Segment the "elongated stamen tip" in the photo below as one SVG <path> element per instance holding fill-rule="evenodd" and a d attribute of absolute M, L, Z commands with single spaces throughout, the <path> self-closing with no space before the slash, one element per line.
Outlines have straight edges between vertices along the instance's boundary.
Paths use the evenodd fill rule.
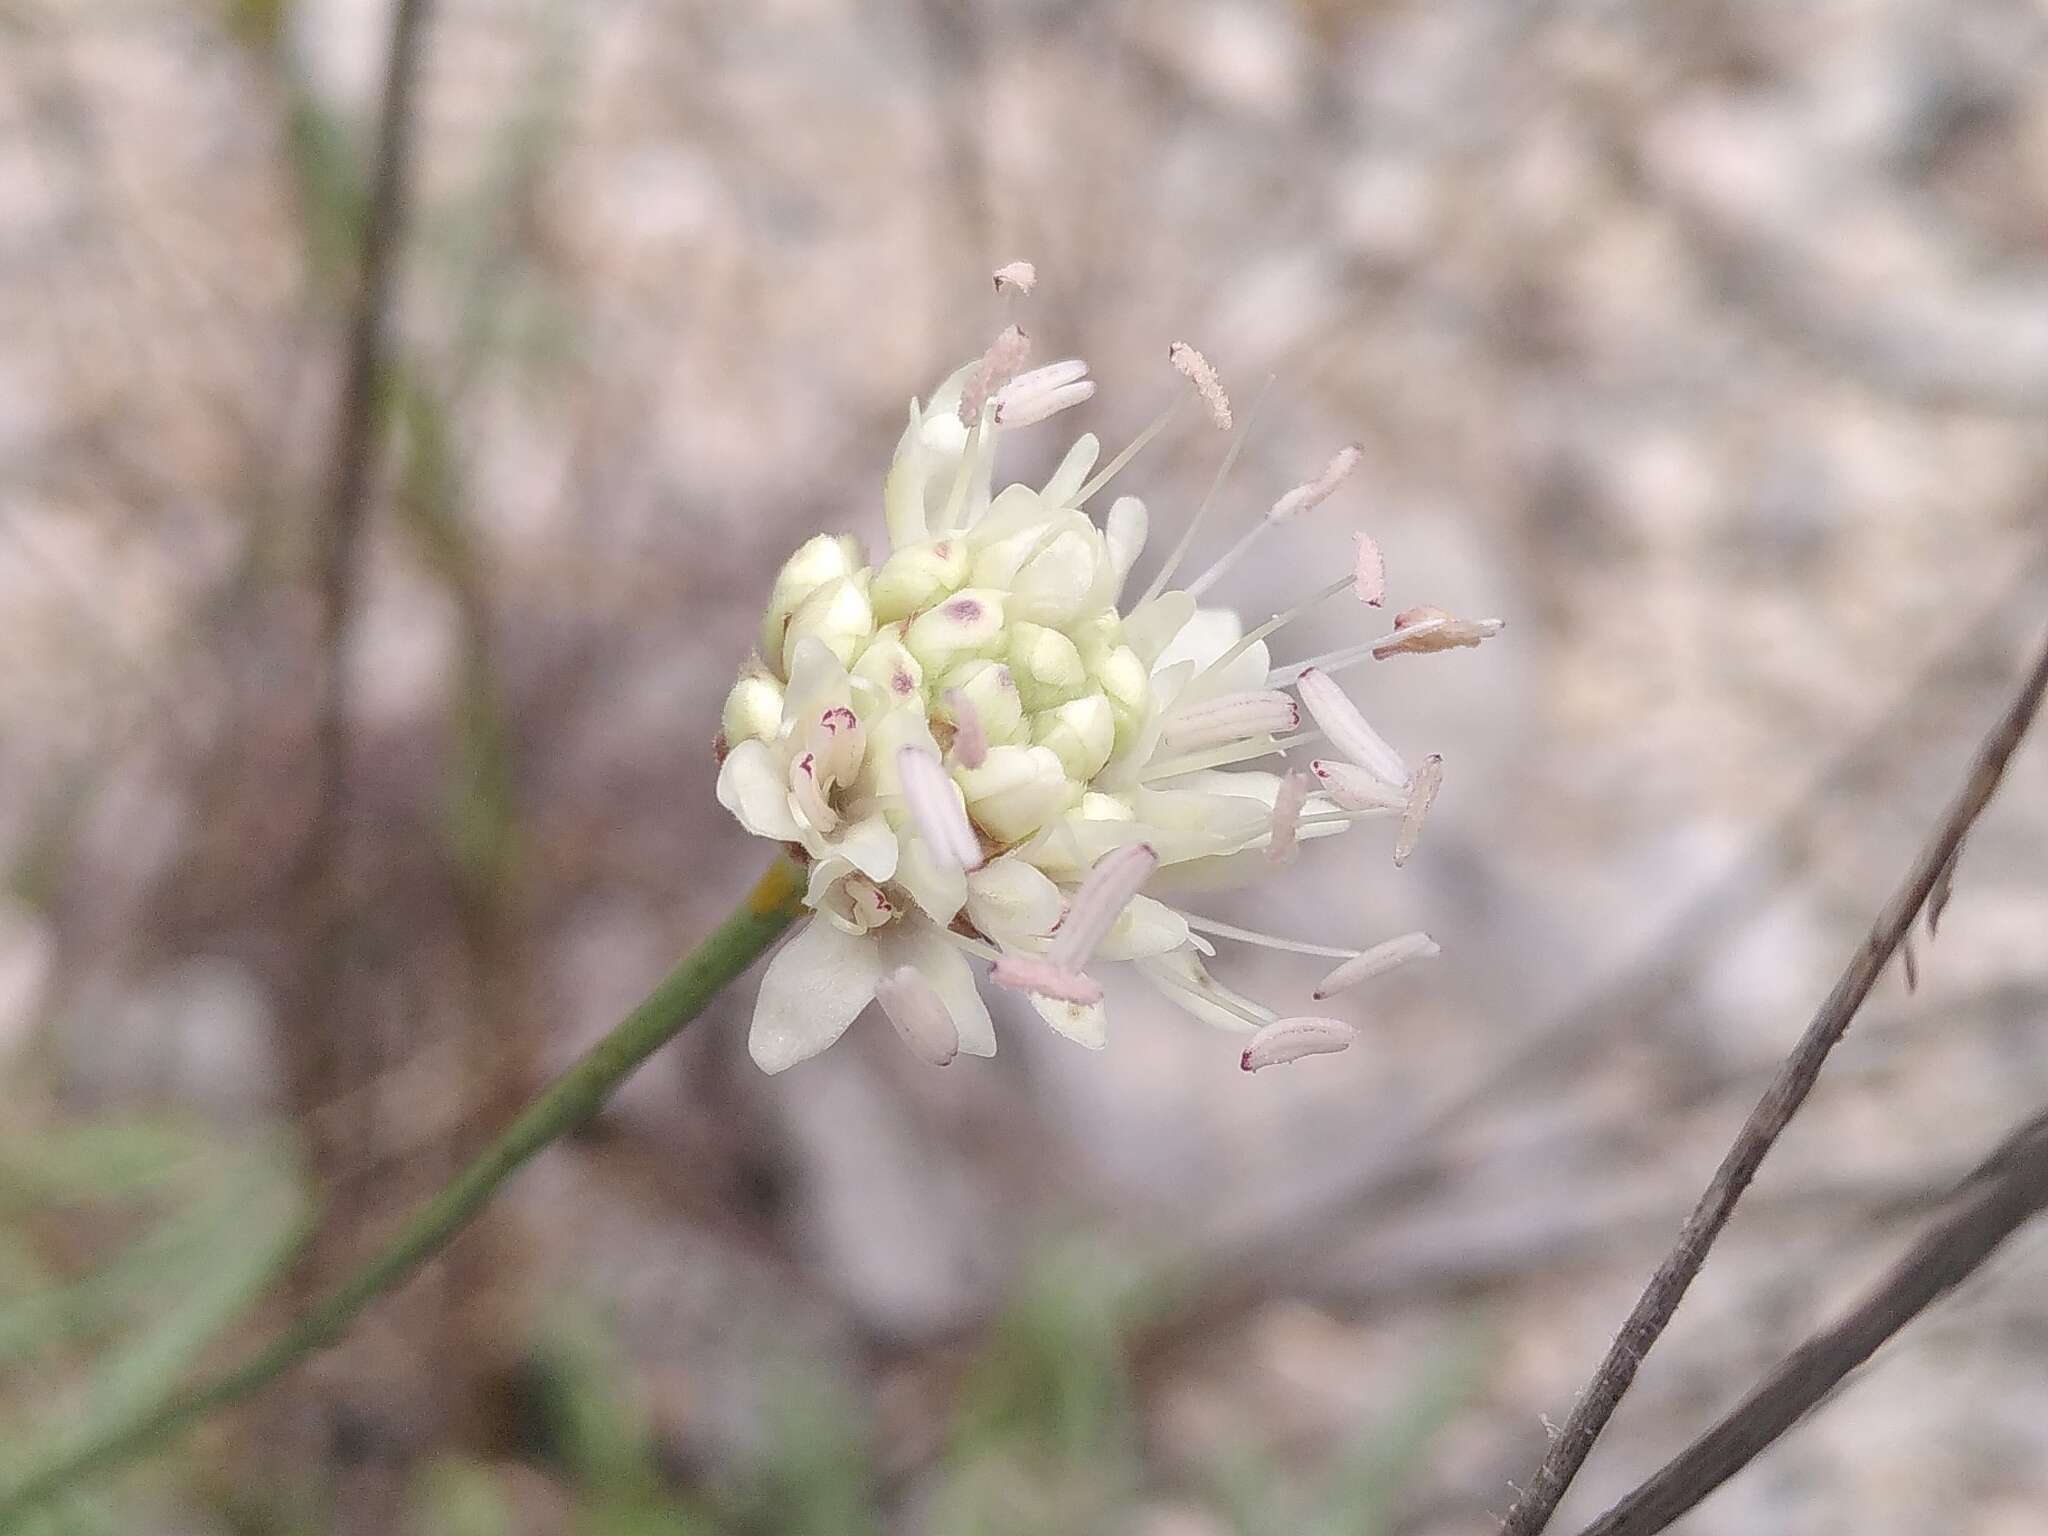
<path fill-rule="evenodd" d="M 1354 571 L 1354 591 L 1360 601 L 1370 606 L 1378 607 L 1384 603 L 1386 584 L 1385 559 L 1377 543 L 1365 532 L 1354 533 L 1356 548 Z"/>
<path fill-rule="evenodd" d="M 1442 760 L 1440 755 L 1431 754 L 1417 767 L 1394 850 L 1394 862 L 1397 867 L 1404 866 L 1417 847 L 1424 820 L 1436 797 L 1442 781 Z"/>
<path fill-rule="evenodd" d="M 1505 621 L 1497 618 L 1470 620 L 1456 618 L 1440 608 L 1423 606 L 1407 610 L 1395 617 L 1395 632 L 1376 644 L 1372 653 L 1375 659 L 1384 659 L 1395 654 L 1424 654 L 1462 647 L 1474 647 L 1505 629 Z"/>
<path fill-rule="evenodd" d="M 1148 844 L 1134 843 L 1113 849 L 1098 860 L 1074 896 L 1056 931 L 1047 957 L 1057 965 L 1075 973 L 1085 967 L 1098 945 L 1109 933 L 1127 905 L 1160 861 L 1157 852 Z"/>
<path fill-rule="evenodd" d="M 1100 984 L 1082 972 L 1045 957 L 1011 952 L 1000 956 L 991 967 L 990 979 L 998 985 L 1084 1006 L 1099 1002 L 1103 994 Z"/>
<path fill-rule="evenodd" d="M 1368 769 L 1387 783 L 1405 788 L 1411 777 L 1399 754 L 1373 730 L 1333 678 L 1319 668 L 1311 667 L 1303 671 L 1295 683 L 1300 697 L 1329 740 L 1353 763 Z"/>
<path fill-rule="evenodd" d="M 1078 359 L 1067 359 L 1017 375 L 994 395 L 994 419 L 999 427 L 1016 428 L 1032 425 L 1094 396 L 1095 382 L 1086 378 L 1088 364 Z"/>
<path fill-rule="evenodd" d="M 1292 488 L 1276 501 L 1267 514 L 1268 522 L 1281 522 L 1318 505 L 1332 495 L 1362 459 L 1362 450 L 1356 443 L 1345 447 L 1332 457 L 1316 479 Z"/>
<path fill-rule="evenodd" d="M 978 869 L 986 860 L 953 782 L 936 757 L 922 747 L 906 746 L 898 749 L 897 760 L 905 805 L 918 832 L 939 862 L 967 871 Z"/>
<path fill-rule="evenodd" d="M 1175 711 L 1162 725 L 1160 744 L 1171 751 L 1185 752 L 1234 741 L 1242 741 L 1292 730 L 1299 725 L 1299 710 L 1293 699 L 1278 690 L 1253 690 L 1221 695 Z"/>
<path fill-rule="evenodd" d="M 957 1027 L 944 1003 L 928 980 L 912 966 L 903 966 L 883 976 L 876 986 L 876 997 L 901 1038 L 922 1059 L 933 1066 L 946 1066 L 954 1060 L 961 1048 Z"/>
<path fill-rule="evenodd" d="M 997 269 L 992 275 L 994 290 L 1000 294 L 1008 290 L 1020 295 L 1028 295 L 1036 285 L 1037 275 L 1033 263 L 1019 260 L 1011 262 Z"/>
<path fill-rule="evenodd" d="M 1389 940 L 1364 951 L 1339 965 L 1324 977 L 1312 994 L 1315 1000 L 1321 1001 L 1413 960 L 1436 957 L 1441 949 L 1428 934 L 1417 931 Z"/>
<path fill-rule="evenodd" d="M 958 411 L 960 423 L 971 426 L 977 422 L 991 397 L 1017 374 L 1029 356 L 1029 337 L 1014 324 L 1005 328 L 991 344 L 964 384 Z"/>
<path fill-rule="evenodd" d="M 1198 350 L 1184 342 L 1176 341 L 1170 345 L 1168 356 L 1173 367 L 1192 384 L 1208 410 L 1213 422 L 1219 430 L 1228 431 L 1232 428 L 1233 420 L 1229 401 L 1214 368 Z"/>
<path fill-rule="evenodd" d="M 1283 775 L 1276 793 L 1268 849 L 1268 858 L 1274 863 L 1286 863 L 1292 860 L 1297 852 L 1299 827 L 1308 794 L 1314 782 L 1310 776 L 1297 770 Z"/>
<path fill-rule="evenodd" d="M 1240 1056 L 1241 1070 L 1256 1072 L 1272 1066 L 1287 1064 L 1307 1056 L 1341 1052 L 1355 1042 L 1358 1033 L 1354 1027 L 1339 1020 L 1313 1017 L 1298 1017 L 1279 1020 L 1265 1026 L 1255 1034 Z"/>

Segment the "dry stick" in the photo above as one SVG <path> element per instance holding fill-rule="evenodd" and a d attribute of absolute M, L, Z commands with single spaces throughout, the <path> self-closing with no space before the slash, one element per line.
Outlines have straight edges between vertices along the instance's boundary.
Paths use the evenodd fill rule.
<path fill-rule="evenodd" d="M 427 0 L 399 0 L 391 22 L 370 193 L 360 229 L 357 276 L 325 479 L 315 527 L 319 623 L 317 666 L 313 684 L 313 808 L 290 869 L 290 902 L 298 923 L 298 962 L 286 988 L 284 1039 L 293 1105 L 310 1124 L 315 1175 L 330 1186 L 347 1159 L 340 1126 L 318 1111 L 349 1088 L 342 1049 L 350 1036 L 339 1017 L 347 916 L 343 867 L 348 820 L 349 700 L 347 654 L 354 621 L 369 497 L 377 469 L 393 290 L 407 217 L 410 150 Z M 348 1224 L 337 1198 L 326 1231 L 340 1236 Z M 321 1260 L 317 1252 L 301 1278 Z"/>
<path fill-rule="evenodd" d="M 1542 1531 L 1631 1383 L 1642 1360 L 1664 1330 L 1760 1164 L 1806 1098 L 1825 1061 L 1906 935 L 1966 834 L 1990 800 L 2034 718 L 2048 683 L 2048 645 L 2044 645 L 2018 695 L 1978 749 L 1966 782 L 1862 944 L 1744 1124 L 1670 1252 L 1654 1274 L 1529 1485 L 1503 1522 L 1503 1536 L 1535 1536 Z"/>
<path fill-rule="evenodd" d="M 1685 1514 L 1794 1425 L 1924 1309 L 1979 1268 L 2021 1226 L 2048 1208 L 2048 1113 L 2042 1113 L 2011 1135 L 1953 1194 L 1959 1208 L 1933 1226 L 1857 1307 L 1795 1350 L 1708 1432 L 1584 1530 L 1581 1536 L 1652 1536 Z"/>

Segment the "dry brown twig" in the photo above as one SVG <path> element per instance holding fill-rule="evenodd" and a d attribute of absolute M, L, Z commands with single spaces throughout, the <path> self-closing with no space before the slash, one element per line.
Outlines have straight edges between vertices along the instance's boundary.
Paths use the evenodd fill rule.
<path fill-rule="evenodd" d="M 399 0 L 391 21 L 369 197 L 359 233 L 357 285 L 352 301 L 325 476 L 314 527 L 318 630 L 312 691 L 311 815 L 291 857 L 289 901 L 298 925 L 293 972 L 285 986 L 283 1052 L 294 1110 L 312 1126 L 334 1124 L 317 1112 L 352 1087 L 343 1026 L 336 1016 L 341 990 L 346 912 L 344 857 L 348 820 L 350 703 L 346 659 L 355 620 L 364 531 L 382 443 L 382 404 L 398 265 L 405 234 L 421 45 L 430 7 L 427 0 Z M 311 1155 L 317 1176 L 328 1177 L 351 1158 L 339 1134 L 315 1141 Z M 308 1274 L 318 1265 L 317 1253 L 304 1267 Z M 334 1220 L 325 1231 L 345 1227 L 346 1220 Z"/>
<path fill-rule="evenodd" d="M 2041 1112 L 2013 1133 L 1952 1193 L 1953 1211 L 1935 1223 L 1855 1308 L 1797 1348 L 1714 1426 L 1582 1532 L 1580 1536 L 1653 1536 L 1684 1515 L 1815 1408 L 1889 1339 L 1935 1301 L 1981 1267 L 2018 1228 L 2048 1208 L 2048 1111 Z"/>
<path fill-rule="evenodd" d="M 1806 1099 L 1824 1063 L 1945 876 L 1960 845 L 1992 797 L 2036 715 L 2048 683 L 2048 644 L 2044 644 L 2016 697 L 1980 745 L 1964 785 L 1736 1137 L 1672 1249 L 1652 1277 L 1530 1483 L 1504 1521 L 1503 1536 L 1535 1536 L 1543 1530 L 1633 1380 L 1641 1362 L 1663 1332 L 1766 1155 Z"/>

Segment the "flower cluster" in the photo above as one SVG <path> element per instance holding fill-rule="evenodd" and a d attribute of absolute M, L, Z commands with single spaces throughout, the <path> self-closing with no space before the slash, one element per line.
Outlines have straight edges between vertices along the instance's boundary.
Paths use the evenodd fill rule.
<path fill-rule="evenodd" d="M 1098 471 L 1098 440 L 1083 434 L 1043 486 L 992 487 L 997 440 L 1092 396 L 1086 365 L 1073 360 L 1023 372 L 1025 338 L 1014 327 L 910 413 L 884 485 L 888 557 L 871 566 L 854 538 L 822 534 L 801 546 L 776 577 L 753 656 L 725 701 L 718 798 L 750 832 L 788 846 L 808 865 L 807 920 L 771 961 L 760 991 L 749 1047 L 762 1068 L 778 1072 L 826 1048 L 874 1000 L 917 1054 L 936 1064 L 996 1049 L 972 960 L 990 961 L 993 982 L 1020 990 L 1057 1031 L 1090 1048 L 1107 1038 L 1097 962 L 1123 961 L 1196 1018 L 1252 1034 L 1241 1056 L 1247 1070 L 1350 1043 L 1350 1026 L 1329 1018 L 1281 1017 L 1210 975 L 1216 940 L 1266 945 L 1340 961 L 1314 993 L 1320 999 L 1436 947 L 1421 933 L 1359 951 L 1304 944 L 1214 921 L 1171 903 L 1169 893 L 1249 880 L 1294 856 L 1297 845 L 1379 817 L 1397 820 L 1396 860 L 1411 852 L 1441 770 L 1434 757 L 1411 769 L 1350 704 L 1333 674 L 1376 657 L 1475 643 L 1501 626 L 1420 608 L 1400 615 L 1387 635 L 1315 661 L 1275 668 L 1266 638 L 1319 603 L 1346 595 L 1378 607 L 1385 587 L 1380 552 L 1363 534 L 1345 576 L 1255 629 L 1199 599 L 1266 529 L 1328 499 L 1359 457 L 1346 448 L 1317 479 L 1289 491 L 1208 573 L 1175 586 L 1195 522 L 1139 596 L 1126 596 L 1149 521 L 1136 497 L 1117 497 L 1099 526 L 1085 509 L 1169 417 Z M 1221 383 L 1201 355 L 1179 343 L 1171 355 L 1224 431 L 1232 421 Z M 1245 767 L 1321 740 L 1333 751 L 1302 772 Z"/>

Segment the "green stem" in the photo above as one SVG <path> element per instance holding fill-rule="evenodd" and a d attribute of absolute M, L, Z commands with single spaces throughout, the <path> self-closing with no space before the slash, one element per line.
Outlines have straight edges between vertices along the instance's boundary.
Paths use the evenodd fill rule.
<path fill-rule="evenodd" d="M 634 1070 L 696 1017 L 718 992 L 755 962 L 800 913 L 805 879 L 786 857 L 773 864 L 738 908 L 660 982 L 646 999 L 547 1088 L 459 1174 L 404 1224 L 379 1253 L 266 1347 L 244 1361 L 111 1425 L 95 1430 L 0 1492 L 0 1529 L 83 1477 L 126 1461 L 272 1382 L 305 1358 L 337 1341 L 373 1301 L 405 1280 L 448 1244 L 517 1170 L 542 1149 L 590 1117 Z"/>

